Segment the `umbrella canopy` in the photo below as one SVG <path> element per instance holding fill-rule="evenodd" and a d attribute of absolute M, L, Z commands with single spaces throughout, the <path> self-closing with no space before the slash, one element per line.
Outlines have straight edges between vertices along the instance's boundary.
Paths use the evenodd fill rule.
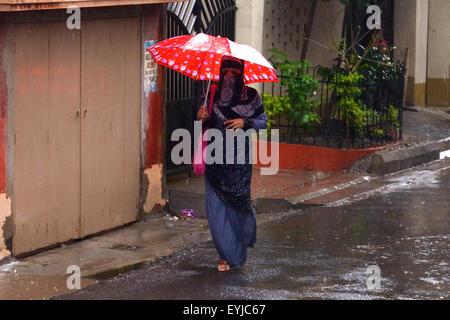
<path fill-rule="evenodd" d="M 223 56 L 230 56 L 244 60 L 244 82 L 247 84 L 261 82 L 278 82 L 274 69 L 270 63 L 255 49 L 247 45 L 234 42 L 226 38 L 216 37 L 201 33 L 196 35 L 187 35 L 175 37 L 159 42 L 148 49 L 152 55 L 156 63 L 160 64 L 183 74 L 195 80 L 209 80 L 218 81 L 220 77 L 220 66 Z"/>

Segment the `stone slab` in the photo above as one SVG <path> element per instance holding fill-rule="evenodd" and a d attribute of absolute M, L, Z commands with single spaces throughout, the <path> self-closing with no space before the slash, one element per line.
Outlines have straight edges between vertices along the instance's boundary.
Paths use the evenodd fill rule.
<path fill-rule="evenodd" d="M 382 175 L 404 170 L 410 168 L 439 159 L 441 150 L 439 144 L 436 142 L 432 142 L 427 144 L 411 148 L 387 152 L 378 152 L 373 155 L 371 166 L 371 171 L 377 174 Z"/>

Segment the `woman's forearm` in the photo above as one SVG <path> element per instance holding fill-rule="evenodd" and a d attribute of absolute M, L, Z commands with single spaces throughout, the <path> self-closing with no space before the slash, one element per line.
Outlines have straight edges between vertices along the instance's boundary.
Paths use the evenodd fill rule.
<path fill-rule="evenodd" d="M 267 127 L 267 117 L 265 111 L 264 113 L 257 117 L 258 118 L 253 119 L 253 129 L 255 129 L 257 131 L 262 129 L 266 129 Z"/>

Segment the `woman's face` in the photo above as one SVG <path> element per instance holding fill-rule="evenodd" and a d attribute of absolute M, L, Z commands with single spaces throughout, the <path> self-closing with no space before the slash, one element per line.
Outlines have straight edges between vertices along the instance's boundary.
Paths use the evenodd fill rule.
<path fill-rule="evenodd" d="M 227 76 L 236 76 L 242 73 L 240 69 L 229 67 L 231 68 L 222 68 L 220 72 Z"/>
<path fill-rule="evenodd" d="M 232 100 L 235 89 L 236 81 L 237 77 L 241 72 L 241 70 L 236 68 L 223 68 L 222 67 L 221 72 L 223 75 L 223 81 L 221 91 L 221 98 L 222 102 L 227 103 L 231 101 Z"/>

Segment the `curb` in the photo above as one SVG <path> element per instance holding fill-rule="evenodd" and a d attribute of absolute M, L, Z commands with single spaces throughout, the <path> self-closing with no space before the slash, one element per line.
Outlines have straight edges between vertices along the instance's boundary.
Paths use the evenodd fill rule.
<path fill-rule="evenodd" d="M 334 207 L 346 205 L 364 200 L 371 197 L 388 191 L 403 190 L 405 189 L 405 179 L 399 179 L 399 177 L 407 177 L 409 172 L 416 170 L 418 168 L 423 167 L 421 178 L 423 180 L 417 180 L 411 183 L 421 182 L 425 179 L 431 181 L 437 177 L 450 171 L 450 165 L 440 167 L 429 170 L 431 168 L 435 167 L 441 160 L 435 160 L 437 161 L 430 162 L 417 167 L 411 168 L 401 171 L 392 173 L 385 176 L 381 176 L 375 179 L 380 181 L 384 181 L 388 183 L 381 183 L 379 187 L 365 189 L 362 185 L 362 192 L 328 203 L 325 207 Z M 447 158 L 447 164 L 450 158 Z"/>
<path fill-rule="evenodd" d="M 441 143 L 445 146 L 447 142 L 443 143 L 436 142 L 432 142 L 427 144 L 407 149 L 404 149 L 387 152 L 380 151 L 373 154 L 370 168 L 371 172 L 381 175 L 397 172 L 439 159 L 441 150 Z"/>
<path fill-rule="evenodd" d="M 264 198 L 259 198 L 252 201 L 252 204 L 255 210 L 255 214 L 270 214 L 280 212 L 289 211 L 306 210 L 310 208 L 324 206 L 321 204 L 312 204 L 294 203 L 286 199 Z"/>
<path fill-rule="evenodd" d="M 442 139 L 438 141 L 437 142 L 439 146 L 441 152 L 443 152 L 449 150 L 450 150 L 450 137 L 444 139 Z"/>
<path fill-rule="evenodd" d="M 434 116 L 438 116 L 439 118 L 443 118 L 443 120 L 445 120 L 449 121 L 450 119 L 450 114 L 444 111 L 439 111 L 431 109 L 424 107 L 416 106 L 414 107 L 418 112 L 422 112 L 434 115 Z"/>

